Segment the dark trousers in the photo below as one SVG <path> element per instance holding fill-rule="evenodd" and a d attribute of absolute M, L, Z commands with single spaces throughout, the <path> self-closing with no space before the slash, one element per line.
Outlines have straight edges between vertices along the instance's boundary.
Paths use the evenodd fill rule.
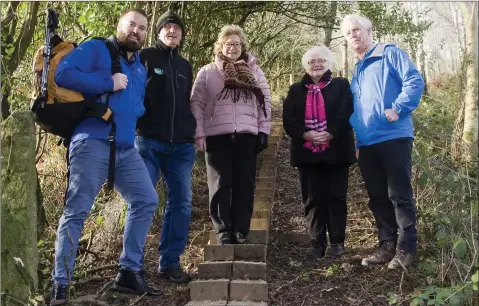
<path fill-rule="evenodd" d="M 387 240 L 397 241 L 398 248 L 412 253 L 416 252 L 417 237 L 416 224 L 416 209 L 411 182 L 411 164 L 412 138 L 401 138 L 382 142 L 374 145 L 360 147 L 359 156 L 359 167 L 369 195 L 369 207 L 375 217 L 380 242 Z"/>
<path fill-rule="evenodd" d="M 206 157 L 210 207 L 210 216 L 217 233 L 219 239 L 229 237 L 234 233 L 238 232 L 246 236 L 249 232 L 251 219 L 253 208 L 255 184 L 256 166 L 256 160 L 255 147 L 257 136 L 250 134 L 234 134 L 211 136 L 206 137 Z"/>
<path fill-rule="evenodd" d="M 349 165 L 329 165 L 321 163 L 319 164 L 305 164 L 298 167 L 301 186 L 302 196 L 305 212 L 305 216 L 308 223 L 311 239 L 313 246 L 325 246 L 327 242 L 326 239 L 326 230 L 329 234 L 329 239 L 331 244 L 339 244 L 344 243 L 346 226 L 347 212 L 346 196 L 348 185 L 348 181 Z"/>

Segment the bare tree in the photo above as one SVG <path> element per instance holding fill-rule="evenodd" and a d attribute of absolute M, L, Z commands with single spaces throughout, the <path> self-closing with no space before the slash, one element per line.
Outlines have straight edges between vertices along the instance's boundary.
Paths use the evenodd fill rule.
<path fill-rule="evenodd" d="M 477 99 L 478 93 L 478 58 L 477 60 L 478 52 L 478 6 L 477 2 L 459 3 L 465 21 L 466 45 L 466 84 L 464 101 L 465 107 L 464 112 L 464 124 L 462 136 L 463 146 L 462 155 L 463 161 L 471 161 L 477 158 L 478 132 L 478 103 Z"/>

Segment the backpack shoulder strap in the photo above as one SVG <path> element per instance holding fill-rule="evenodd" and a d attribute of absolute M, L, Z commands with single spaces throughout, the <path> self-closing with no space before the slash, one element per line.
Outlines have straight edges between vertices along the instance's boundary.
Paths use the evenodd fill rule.
<path fill-rule="evenodd" d="M 111 62 L 112 76 L 116 73 L 121 73 L 122 71 L 120 63 L 120 53 L 118 48 L 118 44 L 115 37 L 111 36 L 105 39 L 106 45 L 110 53 L 111 58 Z"/>
<path fill-rule="evenodd" d="M 90 39 L 94 39 L 104 41 L 108 50 L 110 54 L 111 60 L 111 71 L 113 76 L 116 73 L 121 73 L 122 71 L 120 63 L 120 53 L 118 48 L 118 44 L 115 37 L 113 35 L 107 38 L 101 37 L 93 37 Z"/>

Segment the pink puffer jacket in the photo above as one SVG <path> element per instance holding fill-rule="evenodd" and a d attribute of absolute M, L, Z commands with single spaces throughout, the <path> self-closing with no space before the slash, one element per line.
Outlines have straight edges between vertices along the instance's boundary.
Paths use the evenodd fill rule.
<path fill-rule="evenodd" d="M 247 63 L 250 69 L 265 97 L 265 102 L 267 114 L 266 119 L 262 109 L 254 95 L 245 102 L 242 97 L 236 104 L 231 98 L 218 100 L 217 96 L 223 90 L 225 81 L 225 75 L 223 70 L 215 63 L 208 64 L 200 69 L 192 89 L 191 104 L 191 110 L 197 121 L 197 125 L 195 138 L 234 133 L 248 133 L 256 135 L 261 132 L 269 135 L 271 126 L 271 113 L 270 90 L 262 70 L 257 64 L 256 58 L 248 53 L 248 59 Z"/>

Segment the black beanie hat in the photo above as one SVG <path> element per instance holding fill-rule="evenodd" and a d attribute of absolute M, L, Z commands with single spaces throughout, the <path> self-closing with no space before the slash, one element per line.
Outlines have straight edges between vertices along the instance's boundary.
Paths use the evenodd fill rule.
<path fill-rule="evenodd" d="M 165 24 L 172 23 L 177 24 L 181 29 L 184 34 L 185 30 L 183 21 L 179 15 L 174 12 L 170 10 L 169 10 L 160 16 L 156 25 L 156 31 L 157 35 Z"/>

